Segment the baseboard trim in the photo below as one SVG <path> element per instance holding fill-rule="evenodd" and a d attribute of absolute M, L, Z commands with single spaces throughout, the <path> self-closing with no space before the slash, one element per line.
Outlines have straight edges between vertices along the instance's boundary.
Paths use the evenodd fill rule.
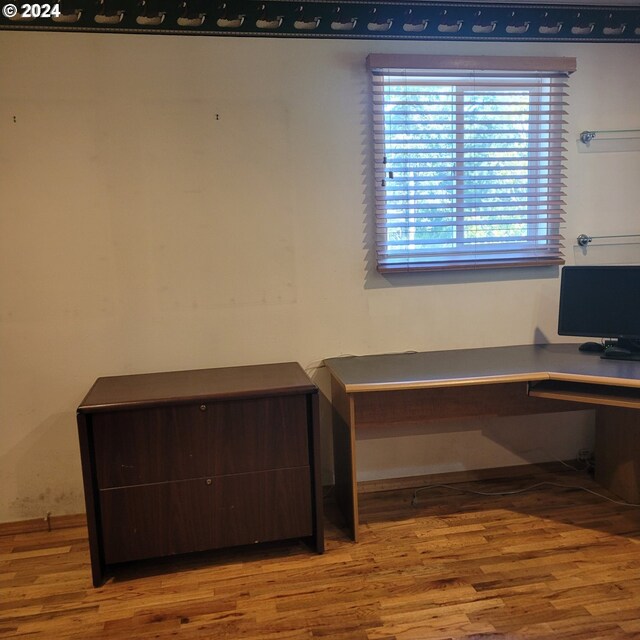
<path fill-rule="evenodd" d="M 365 481 L 358 483 L 358 493 L 361 494 L 408 489 L 414 489 L 425 485 L 447 483 L 447 484 L 487 480 L 508 479 L 561 471 L 567 468 L 560 462 L 544 462 L 546 463 L 529 464 L 494 468 L 460 471 L 416 476 Z M 574 466 L 579 463 L 572 461 L 566 461 L 569 465 Z"/>
<path fill-rule="evenodd" d="M 81 514 L 77 514 L 54 516 L 47 518 L 39 518 L 12 522 L 0 523 L 0 536 L 14 535 L 27 533 L 44 532 L 62 529 L 87 526 L 86 514 Z"/>

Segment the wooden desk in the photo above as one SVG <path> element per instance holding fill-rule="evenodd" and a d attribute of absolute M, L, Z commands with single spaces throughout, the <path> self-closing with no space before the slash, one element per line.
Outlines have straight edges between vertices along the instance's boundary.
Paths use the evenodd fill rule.
<path fill-rule="evenodd" d="M 640 431 L 630 427 L 640 425 L 640 362 L 604 360 L 597 353 L 579 352 L 577 344 L 548 344 L 431 352 L 333 358 L 324 361 L 331 375 L 336 496 L 355 541 L 358 537 L 358 500 L 356 470 L 356 431 L 370 426 L 420 424 L 434 419 L 486 416 L 503 416 L 591 409 L 597 408 L 596 455 L 596 480 L 628 501 L 638 502 L 640 496 Z"/>

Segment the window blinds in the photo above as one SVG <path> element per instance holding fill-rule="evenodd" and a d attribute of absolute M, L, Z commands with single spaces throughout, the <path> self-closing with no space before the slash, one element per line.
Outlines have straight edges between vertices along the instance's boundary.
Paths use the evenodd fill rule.
<path fill-rule="evenodd" d="M 368 60 L 372 83 L 377 258 L 379 272 L 441 269 L 562 264 L 563 184 L 567 74 L 575 68 L 575 59 L 495 58 L 486 59 L 431 56 L 370 56 Z"/>

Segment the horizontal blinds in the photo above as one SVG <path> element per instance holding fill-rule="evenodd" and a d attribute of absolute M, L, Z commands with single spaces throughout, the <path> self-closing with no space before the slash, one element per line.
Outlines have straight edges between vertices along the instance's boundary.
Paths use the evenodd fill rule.
<path fill-rule="evenodd" d="M 527 69 L 507 71 L 401 68 L 371 66 L 372 88 L 377 257 L 379 271 L 508 266 L 563 263 L 561 229 L 563 221 L 567 70 L 549 71 L 544 63 L 542 73 L 533 69 L 532 59 L 527 58 Z"/>

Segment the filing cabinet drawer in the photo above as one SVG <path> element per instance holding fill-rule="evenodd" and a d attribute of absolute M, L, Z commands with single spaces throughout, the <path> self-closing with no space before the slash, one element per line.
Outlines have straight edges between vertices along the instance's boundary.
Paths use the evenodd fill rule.
<path fill-rule="evenodd" d="M 309 536 L 312 532 L 310 469 L 303 467 L 263 472 L 102 490 L 100 494 L 101 510 L 105 541 L 104 546 L 105 562 L 111 563 L 283 539 Z"/>
<path fill-rule="evenodd" d="M 153 409 L 100 413 L 93 416 L 92 425 L 96 456 L 96 470 L 99 489 L 249 472 L 309 465 L 308 423 L 306 398 L 302 396 L 285 396 L 261 399 L 160 407 Z"/>

